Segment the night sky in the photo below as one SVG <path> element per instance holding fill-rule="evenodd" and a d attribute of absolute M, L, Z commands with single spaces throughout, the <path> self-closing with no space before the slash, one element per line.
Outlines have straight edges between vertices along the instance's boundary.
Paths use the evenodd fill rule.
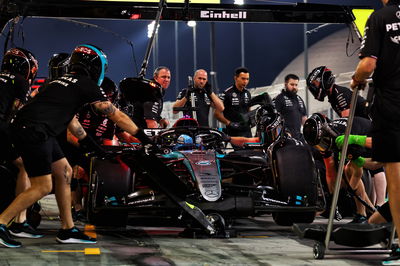
<path fill-rule="evenodd" d="M 83 43 L 89 43 L 94 44 L 103 49 L 109 58 L 109 67 L 107 75 L 117 83 L 125 77 L 135 76 L 140 69 L 148 41 L 147 34 L 148 21 L 106 20 L 79 20 L 98 26 L 84 26 L 68 21 L 40 18 L 27 18 L 17 28 L 14 37 L 15 45 L 24 47 L 34 53 L 39 60 L 39 76 L 47 77 L 47 63 L 52 53 L 69 52 L 77 45 Z M 245 65 L 250 71 L 250 82 L 249 87 L 256 87 L 269 85 L 285 66 L 294 58 L 303 51 L 303 24 L 249 23 L 244 23 L 245 39 Z M 187 76 L 193 74 L 193 37 L 192 28 L 188 27 L 185 22 L 178 22 L 179 72 L 179 80 L 176 79 L 174 21 L 165 21 L 160 24 L 158 40 L 158 55 L 155 60 L 161 65 L 168 66 L 172 72 L 172 81 L 166 95 L 167 100 L 174 100 L 178 91 L 187 84 Z M 219 90 L 223 90 L 232 84 L 234 68 L 241 66 L 240 43 L 240 23 L 216 23 L 216 62 L 217 82 Z M 197 23 L 197 68 L 210 69 L 210 23 L 206 22 Z M 316 3 L 367 6 L 377 8 L 381 7 L 380 1 L 364 0 L 353 1 L 339 0 L 323 1 L 309 0 L 308 3 Z M 337 24 L 328 26 L 309 36 L 309 45 L 346 26 Z M 154 68 L 153 62 L 155 58 L 151 57 L 146 77 L 150 77 Z M 249 4 L 270 4 L 272 1 L 245 1 Z M 297 1 L 273 1 L 282 3 Z M 311 28 L 319 25 L 307 25 Z M 133 52 L 131 47 L 129 43 L 133 43 Z M 228 4 L 232 1 L 221 1 Z"/>

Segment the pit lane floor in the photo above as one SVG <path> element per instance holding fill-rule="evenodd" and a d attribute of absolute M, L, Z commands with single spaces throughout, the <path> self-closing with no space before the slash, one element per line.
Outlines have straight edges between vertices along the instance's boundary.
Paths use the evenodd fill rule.
<path fill-rule="evenodd" d="M 292 232 L 290 227 L 277 226 L 269 215 L 256 219 L 239 219 L 235 221 L 234 226 L 238 231 L 238 237 L 226 239 L 199 239 L 181 238 L 177 234 L 181 229 L 177 228 L 143 227 L 129 226 L 125 229 L 112 229 L 92 228 L 82 223 L 76 223 L 79 228 L 86 229 L 87 233 L 97 235 L 98 243 L 90 245 L 78 244 L 56 244 L 55 237 L 59 226 L 54 199 L 50 197 L 41 201 L 44 212 L 42 222 L 38 228 L 47 236 L 40 239 L 22 239 L 23 247 L 16 249 L 0 248 L 0 265 L 44 265 L 48 266 L 53 265 L 73 266 L 84 265 L 221 265 L 380 265 L 380 261 L 389 255 L 381 254 L 331 255 L 327 254 L 323 260 L 314 260 L 312 252 L 312 247 L 315 241 L 300 239 Z M 326 223 L 327 219 L 317 218 L 315 223 Z"/>

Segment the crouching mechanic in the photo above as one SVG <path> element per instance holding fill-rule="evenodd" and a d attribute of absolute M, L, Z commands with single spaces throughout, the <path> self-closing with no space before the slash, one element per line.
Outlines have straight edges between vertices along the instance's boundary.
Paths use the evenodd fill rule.
<path fill-rule="evenodd" d="M 380 206 L 377 206 L 377 209 L 369 218 L 367 223 L 376 224 L 392 222 L 392 217 L 390 211 L 389 204 L 389 200 Z M 348 145 L 356 145 L 368 148 L 372 148 L 372 137 L 365 136 L 359 135 L 349 135 Z M 374 169 L 381 168 L 383 164 L 372 160 L 371 158 L 365 158 L 360 156 L 352 161 L 359 167 L 364 167 L 368 169 Z M 343 147 L 344 139 L 344 134 L 336 138 L 335 142 L 337 147 L 340 149 Z"/>
<path fill-rule="evenodd" d="M 336 143 L 336 136 L 344 134 L 347 126 L 347 118 L 342 118 L 331 121 L 321 114 L 315 113 L 308 118 L 304 126 L 303 133 L 307 143 L 313 146 L 323 154 L 326 171 L 326 177 L 329 193 L 333 193 L 337 171 L 337 162 L 340 158 L 340 150 L 343 144 L 341 140 L 343 137 L 339 137 Z M 382 165 L 365 158 L 370 158 L 370 141 L 363 143 L 365 148 L 361 150 L 355 149 L 350 145 L 348 154 L 354 154 L 354 160 L 350 160 L 346 165 L 345 170 L 345 175 L 348 179 L 351 187 L 359 197 L 371 206 L 373 206 L 366 193 L 364 185 L 361 179 L 364 165 L 369 169 L 376 169 L 382 166 Z M 351 133 L 364 136 L 368 135 L 371 124 L 370 120 L 359 117 L 354 117 Z M 367 222 L 365 206 L 357 200 L 355 200 L 357 212 L 352 222 L 357 223 Z M 348 145 L 358 144 L 351 140 Z"/>
<path fill-rule="evenodd" d="M 55 181 L 55 193 L 61 219 L 61 228 L 57 234 L 56 240 L 60 243 L 96 243 L 96 239 L 88 237 L 75 227 L 71 214 L 71 198 L 70 183 L 72 170 L 68 162 L 65 158 L 56 140 L 56 136 L 68 127 L 71 132 L 81 141 L 85 139 L 86 134 L 80 125 L 74 117 L 80 108 L 86 104 L 91 104 L 100 112 L 106 115 L 120 127 L 124 130 L 140 139 L 144 143 L 150 142 L 146 135 L 123 113 L 116 108 L 112 103 L 108 101 L 105 94 L 99 86 L 102 82 L 107 68 L 107 57 L 98 47 L 84 44 L 76 47 L 72 53 L 69 64 L 69 72 L 61 77 L 54 80 L 45 85 L 41 92 L 19 111 L 11 128 L 16 148 L 20 152 L 32 186 L 20 194 L 0 216 L 0 243 L 8 247 L 20 247 L 21 243 L 14 240 L 10 237 L 6 224 L 21 211 L 48 194 L 52 189 L 52 174 Z"/>

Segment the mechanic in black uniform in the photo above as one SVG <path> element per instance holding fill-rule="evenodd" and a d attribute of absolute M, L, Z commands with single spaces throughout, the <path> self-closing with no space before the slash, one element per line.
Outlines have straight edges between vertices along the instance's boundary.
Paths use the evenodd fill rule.
<path fill-rule="evenodd" d="M 320 66 L 311 71 L 306 80 L 308 90 L 312 93 L 316 100 L 323 102 L 325 97 L 327 96 L 332 108 L 337 114 L 340 117 L 348 117 L 350 112 L 350 106 L 352 95 L 352 91 L 348 88 L 335 84 L 335 77 L 330 69 L 325 66 Z M 374 184 L 374 195 L 371 199 L 375 206 L 380 206 L 385 202 L 386 194 L 386 180 L 384 168 L 374 170 L 370 170 L 371 176 L 373 176 Z M 355 112 L 355 116 L 362 117 L 369 119 L 367 107 L 367 101 L 362 97 L 358 95 Z"/>
<path fill-rule="evenodd" d="M 92 45 L 83 44 L 76 47 L 72 53 L 69 62 L 69 73 L 48 83 L 34 98 L 19 111 L 11 127 L 15 146 L 20 153 L 31 182 L 31 187 L 19 195 L 4 212 L 0 214 L 0 244 L 11 247 L 20 247 L 22 244 L 9 237 L 6 225 L 16 214 L 48 194 L 52 189 L 52 175 L 55 181 L 55 193 L 60 213 L 62 229 L 58 232 L 56 239 L 60 243 L 96 243 L 96 239 L 91 238 L 82 233 L 74 225 L 71 214 L 70 180 L 72 171 L 57 142 L 56 137 L 67 127 L 81 142 L 85 142 L 86 133 L 77 121 L 75 115 L 84 104 L 92 104 L 102 113 L 106 115 L 124 130 L 140 139 L 144 143 L 152 143 L 147 137 L 129 118 L 106 99 L 106 95 L 99 86 L 102 82 L 107 68 L 107 59 L 105 54 L 98 48 Z"/>
<path fill-rule="evenodd" d="M 0 102 L 0 159 L 6 161 L 12 162 L 18 169 L 16 188 L 16 196 L 30 187 L 30 182 L 19 153 L 15 149 L 12 144 L 12 139 L 9 130 L 9 122 L 13 119 L 15 114 L 26 102 L 30 88 L 30 84 L 32 83 L 36 76 L 38 68 L 38 63 L 34 56 L 31 52 L 21 48 L 11 48 L 4 55 L 1 67 L 0 78 L 0 90 L 2 96 Z M 11 234 L 18 237 L 34 238 L 38 238 L 43 236 L 29 225 L 26 221 L 26 210 L 22 210 L 15 218 L 9 229 Z"/>
<path fill-rule="evenodd" d="M 335 84 L 335 77 L 330 69 L 325 66 L 320 66 L 313 69 L 309 74 L 306 80 L 307 85 L 307 89 L 309 90 L 316 100 L 323 102 L 326 96 L 328 97 L 328 100 L 331 105 L 332 109 L 336 112 L 339 117 L 348 117 L 350 112 L 350 106 L 352 95 L 352 91 L 348 88 Z M 358 95 L 357 102 L 355 112 L 355 116 L 362 117 L 369 119 L 367 108 L 367 101 L 362 97 Z"/>
<path fill-rule="evenodd" d="M 252 137 L 248 114 L 249 110 L 249 103 L 251 99 L 251 94 L 246 88 L 249 82 L 249 73 L 248 68 L 240 67 L 235 70 L 234 75 L 234 85 L 226 89 L 220 96 L 225 108 L 222 112 L 216 109 L 215 108 L 214 114 L 216 118 L 226 126 L 226 133 L 230 136 L 248 137 Z"/>
<path fill-rule="evenodd" d="M 299 79 L 298 75 L 292 74 L 288 74 L 284 80 L 284 88 L 281 93 L 274 98 L 274 102 L 276 110 L 283 116 L 285 129 L 290 133 L 292 137 L 300 141 L 305 141 L 301 133 L 301 127 L 307 119 L 307 113 L 306 108 L 304 102 L 301 97 L 297 95 Z"/>
<path fill-rule="evenodd" d="M 373 141 L 372 152 L 372 158 L 377 161 L 384 163 L 388 186 L 390 209 L 397 232 L 400 232 L 400 116 L 400 28 L 399 26 L 400 0 L 381 0 L 385 7 L 371 14 L 367 22 L 359 56 L 361 60 L 357 67 L 350 85 L 352 89 L 359 87 L 365 87 L 367 78 L 373 73 L 372 77 L 375 89 L 375 96 L 371 111 L 372 121 L 372 129 L 371 133 Z M 385 265 L 400 263 L 400 248 L 393 255 L 382 262 Z"/>
<path fill-rule="evenodd" d="M 88 135 L 90 135 L 99 145 L 105 144 L 104 142 L 109 140 L 113 140 L 115 132 L 115 122 L 111 120 L 105 115 L 99 112 L 91 105 L 86 105 L 77 115 L 78 120 Z M 118 89 L 115 83 L 108 77 L 104 77 L 101 87 L 106 95 L 107 99 L 112 103 L 115 104 L 118 96 Z"/>
<path fill-rule="evenodd" d="M 156 100 L 157 101 L 148 101 L 134 100 L 133 102 L 125 96 L 126 92 L 123 90 L 127 89 L 131 89 L 120 85 L 121 91 L 121 97 L 118 102 L 119 108 L 132 119 L 137 126 L 141 128 L 165 128 L 169 126 L 169 122 L 166 118 L 162 118 L 161 115 L 163 108 L 163 104 L 164 102 L 163 97 L 165 94 L 165 90 L 169 87 L 171 78 L 171 74 L 169 68 L 164 66 L 160 66 L 154 71 L 153 76 L 153 80 L 159 84 L 162 88 L 162 92 Z"/>
<path fill-rule="evenodd" d="M 313 146 L 323 154 L 326 171 L 326 179 L 329 192 L 332 193 L 335 185 L 337 161 L 339 160 L 339 153 L 343 144 L 343 135 L 347 126 L 347 118 L 341 118 L 331 121 L 321 114 L 315 113 L 308 118 L 305 123 L 303 129 L 304 137 L 307 143 Z M 351 187 L 355 192 L 358 195 L 371 206 L 373 206 L 366 193 L 364 185 L 361 179 L 364 165 L 372 170 L 382 166 L 369 160 L 366 165 L 366 158 L 371 158 L 370 147 L 370 143 L 371 139 L 366 137 L 370 134 L 371 122 L 368 118 L 354 117 L 353 125 L 351 131 L 351 139 L 349 139 L 349 144 L 358 144 L 363 147 L 361 150 L 355 150 L 359 156 L 355 155 L 354 160 L 349 161 L 345 169 L 345 173 Z M 355 200 L 357 211 L 352 223 L 362 223 L 367 222 L 365 206 L 361 204 L 358 200 Z M 338 135 L 341 141 L 337 141 L 335 136 L 329 132 L 326 128 Z M 349 147 L 349 153 L 352 154 L 353 150 Z"/>
<path fill-rule="evenodd" d="M 209 127 L 209 116 L 210 106 L 211 106 L 221 112 L 224 110 L 224 106 L 221 100 L 212 90 L 211 86 L 208 82 L 207 72 L 203 69 L 199 69 L 194 73 L 193 82 L 193 86 L 189 88 L 184 89 L 178 94 L 177 99 L 173 106 L 174 107 L 192 107 L 191 98 L 192 92 L 194 95 L 195 107 L 199 109 L 196 113 L 197 120 L 200 126 Z M 192 111 L 185 111 L 183 115 L 192 117 Z M 178 111 L 173 111 L 174 113 L 178 113 Z"/>

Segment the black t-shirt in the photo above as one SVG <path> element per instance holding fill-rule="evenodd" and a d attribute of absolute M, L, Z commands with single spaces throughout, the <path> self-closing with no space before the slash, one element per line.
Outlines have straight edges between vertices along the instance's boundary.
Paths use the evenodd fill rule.
<path fill-rule="evenodd" d="M 292 136 L 297 139 L 301 139 L 301 135 L 302 117 L 307 115 L 306 110 L 304 102 L 299 95 L 294 95 L 287 93 L 284 89 L 280 94 L 275 97 L 274 102 L 277 111 L 283 116 L 285 128 L 288 129 Z"/>
<path fill-rule="evenodd" d="M 211 101 L 203 89 L 195 89 L 194 92 L 194 96 L 195 106 L 200 110 L 196 111 L 197 120 L 200 126 L 210 127 L 209 126 L 209 118 L 208 120 L 211 102 Z M 184 98 L 186 94 L 187 88 L 184 88 L 178 95 L 176 100 L 180 100 Z M 184 107 L 192 107 L 191 101 L 189 100 L 188 100 L 185 105 Z M 184 112 L 184 115 L 192 116 L 192 112 Z"/>
<path fill-rule="evenodd" d="M 93 106 L 87 104 L 78 114 L 78 119 L 82 126 L 89 135 L 93 138 L 100 144 L 105 139 L 113 139 L 115 131 L 115 123 L 106 116 L 102 114 L 99 114 L 93 110 Z"/>
<path fill-rule="evenodd" d="M 352 126 L 350 133 L 354 135 L 363 135 L 370 136 L 371 126 L 371 120 L 365 118 L 359 117 L 354 117 L 354 118 Z M 331 122 L 330 125 L 338 134 L 339 135 L 344 135 L 347 126 L 348 118 L 340 118 Z M 361 151 L 361 156 L 366 157 L 371 157 L 371 149 L 367 148 L 356 147 Z M 334 151 L 338 151 L 337 147 Z M 349 148 L 350 150 L 350 145 Z"/>
<path fill-rule="evenodd" d="M 335 84 L 332 89 L 332 91 L 330 95 L 328 95 L 328 100 L 331 105 L 332 109 L 341 117 L 341 112 L 345 110 L 350 108 L 350 106 L 352 95 L 352 91 L 349 89 L 345 87 L 339 86 Z M 367 111 L 366 103 L 367 103 L 365 99 L 363 97 L 359 96 L 358 96 L 356 104 L 355 115 L 355 116 L 362 117 L 369 119 Z"/>
<path fill-rule="evenodd" d="M 224 116 L 229 120 L 233 122 L 239 122 L 243 125 L 250 127 L 248 122 L 248 118 L 246 115 L 249 110 L 248 104 L 251 98 L 250 92 L 245 88 L 242 91 L 238 90 L 234 85 L 226 89 L 221 95 L 220 93 L 220 97 L 224 104 L 225 108 L 223 112 Z"/>
<path fill-rule="evenodd" d="M 72 119 L 79 111 L 81 107 L 88 103 L 93 103 L 101 101 L 107 101 L 104 91 L 93 81 L 89 77 L 85 76 L 70 74 L 64 76 L 54 80 L 43 86 L 39 93 L 27 104 L 18 112 L 15 121 L 16 125 L 35 126 L 43 127 L 49 135 L 56 136 L 66 129 L 69 123 Z"/>
<path fill-rule="evenodd" d="M 400 19 L 398 18 L 400 10 L 399 6 L 389 1 L 388 5 L 379 10 L 375 11 L 369 18 L 366 25 L 366 29 L 359 56 L 360 58 L 367 57 L 377 58 L 376 67 L 373 77 L 375 88 L 375 99 L 372 108 L 372 114 L 373 118 L 378 120 L 382 117 L 389 121 L 394 121 L 399 124 L 400 118 L 400 92 L 400 24 Z"/>
<path fill-rule="evenodd" d="M 365 33 L 362 43 L 359 58 L 372 57 L 377 59 L 377 64 L 373 75 L 374 85 L 378 88 L 393 89 L 400 88 L 400 21 L 399 16 L 400 6 L 390 3 L 387 6 L 371 14 L 366 24 Z M 397 93 L 397 99 L 400 99 L 399 93 Z"/>
<path fill-rule="evenodd" d="M 351 130 L 351 134 L 356 135 L 365 135 L 369 136 L 370 135 L 371 125 L 371 121 L 368 119 L 360 117 L 354 117 L 354 118 Z M 338 118 L 340 119 L 333 120 L 330 124 L 333 129 L 340 135 L 344 135 L 347 125 L 348 118 Z"/>
<path fill-rule="evenodd" d="M 15 100 L 18 99 L 21 103 L 25 104 L 27 99 L 27 95 L 29 91 L 29 84 L 27 80 L 22 77 L 24 76 L 17 74 L 13 74 L 2 72 L 0 74 L 0 93 L 1 97 L 0 104 L 0 119 L 9 121 L 11 117 L 9 117 Z"/>
<path fill-rule="evenodd" d="M 132 102 L 122 99 L 118 101 L 118 105 L 121 111 L 128 115 L 139 128 L 147 128 L 146 119 L 153 120 L 158 122 L 162 119 L 161 115 L 163 107 L 163 98 L 159 98 L 156 102 L 142 102 L 138 101 Z"/>

